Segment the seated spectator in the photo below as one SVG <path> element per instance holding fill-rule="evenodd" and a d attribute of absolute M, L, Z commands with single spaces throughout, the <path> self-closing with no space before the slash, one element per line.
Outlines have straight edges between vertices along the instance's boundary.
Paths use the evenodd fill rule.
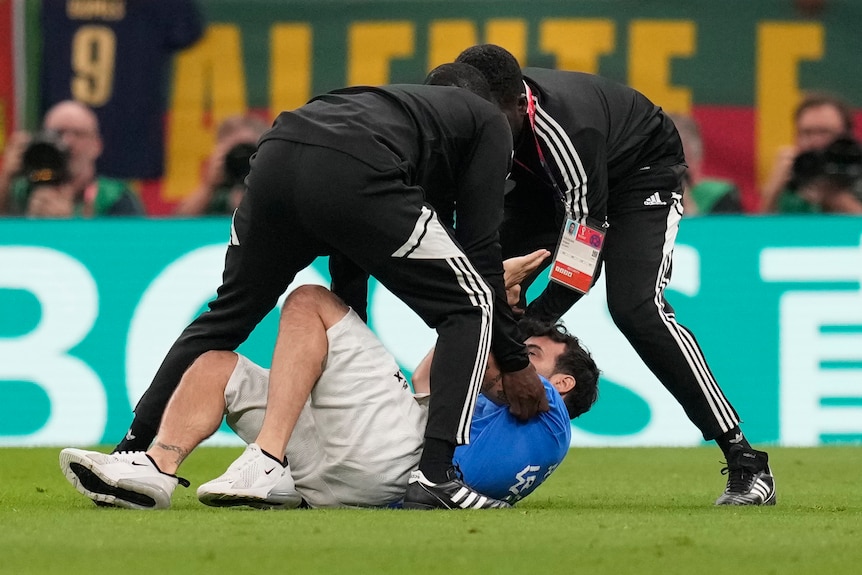
<path fill-rule="evenodd" d="M 205 171 L 199 186 L 178 204 L 174 214 L 183 216 L 200 215 L 230 215 L 236 209 L 245 191 L 245 177 L 249 171 L 249 158 L 256 149 L 258 138 L 269 128 L 269 124 L 261 118 L 253 115 L 237 115 L 225 119 L 218 127 L 216 145 L 208 159 Z"/>
<path fill-rule="evenodd" d="M 669 114 L 677 128 L 681 139 L 688 168 L 684 178 L 685 192 L 683 198 L 685 215 L 712 214 L 734 214 L 743 212 L 739 189 L 734 182 L 728 180 L 706 177 L 703 172 L 704 146 L 699 127 L 695 119 L 687 115 Z"/>
<path fill-rule="evenodd" d="M 848 104 L 836 96 L 818 91 L 805 97 L 796 109 L 795 116 L 796 141 L 794 145 L 780 149 L 771 174 L 761 190 L 761 211 L 765 213 L 862 213 L 862 194 L 858 191 L 859 177 L 855 172 L 862 168 L 862 157 L 853 160 L 854 153 L 858 156 L 858 145 L 853 138 L 853 120 L 852 111 Z M 843 170 L 849 168 L 849 173 L 827 173 L 835 170 L 824 161 L 825 156 L 834 152 L 846 159 L 838 165 Z"/>
<path fill-rule="evenodd" d="M 5 151 L 0 178 L 0 213 L 52 218 L 89 217 L 124 215 L 143 215 L 143 209 L 137 197 L 124 181 L 99 176 L 96 171 L 96 161 L 103 149 L 97 118 L 91 109 L 76 101 L 63 101 L 50 108 L 43 119 L 43 131 L 37 134 L 16 133 Z"/>

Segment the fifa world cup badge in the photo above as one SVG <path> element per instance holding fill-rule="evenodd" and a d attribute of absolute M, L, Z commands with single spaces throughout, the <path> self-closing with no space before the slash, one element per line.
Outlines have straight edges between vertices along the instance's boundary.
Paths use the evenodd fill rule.
<path fill-rule="evenodd" d="M 587 293 L 592 285 L 604 240 L 604 232 L 596 228 L 568 219 L 565 224 L 557 248 L 551 268 L 550 275 L 551 280 L 566 286 L 581 293 Z"/>

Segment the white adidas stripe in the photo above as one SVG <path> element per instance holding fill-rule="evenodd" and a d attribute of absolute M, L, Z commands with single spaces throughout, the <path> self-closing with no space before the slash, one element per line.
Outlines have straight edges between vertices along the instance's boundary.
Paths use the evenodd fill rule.
<path fill-rule="evenodd" d="M 460 507 L 465 508 L 469 507 L 471 504 L 479 498 L 479 493 L 473 492 L 465 499 L 459 503 Z"/>
<path fill-rule="evenodd" d="M 667 253 L 663 262 L 656 283 L 656 296 L 654 301 L 661 317 L 689 365 L 710 407 L 713 414 L 723 431 L 731 430 L 739 421 L 710 371 L 702 352 L 691 334 L 676 323 L 674 314 L 665 313 L 662 303 L 662 294 L 667 284 L 663 279 L 670 261 L 671 254 Z M 548 147 L 558 168 L 564 178 L 567 209 L 574 218 L 581 221 L 590 213 L 587 204 L 587 177 L 577 150 L 565 131 L 540 105 L 534 96 L 536 115 L 536 133 Z M 669 213 L 665 247 L 672 246 L 676 234 L 671 232 L 672 226 L 676 226 L 681 218 L 681 210 L 672 209 Z M 678 200 L 674 198 L 673 205 L 679 204 Z"/>
<path fill-rule="evenodd" d="M 752 492 L 760 495 L 763 500 L 767 499 L 771 490 L 769 486 L 764 482 L 758 478 L 752 488 Z"/>
<path fill-rule="evenodd" d="M 664 323 L 690 368 L 713 414 L 723 431 L 730 431 L 738 422 L 717 383 L 714 379 L 698 346 L 691 333 L 676 322 L 675 318 L 664 312 L 661 295 L 668 281 L 663 281 L 661 286 L 657 290 L 654 302 Z M 661 275 L 663 275 L 670 264 L 670 257 L 667 256 L 663 265 Z"/>
<path fill-rule="evenodd" d="M 669 280 L 669 270 L 672 258 L 671 246 L 674 244 L 680 218 L 679 212 L 671 209 L 668 214 L 663 260 L 656 278 L 655 293 L 653 301 L 660 318 L 667 328 L 670 335 L 677 343 L 678 347 L 689 366 L 712 412 L 722 431 L 728 431 L 738 424 L 739 420 L 733 415 L 733 411 L 714 378 L 699 347 L 690 332 L 677 323 L 674 316 L 665 312 L 663 302 L 663 292 Z"/>
<path fill-rule="evenodd" d="M 562 174 L 565 181 L 565 199 L 568 211 L 576 219 L 582 221 L 589 215 L 589 209 L 587 204 L 588 180 L 581 160 L 573 143 L 565 131 L 538 103 L 534 96 L 534 101 L 536 113 L 536 133 L 546 144 L 550 150 L 558 168 Z"/>
<path fill-rule="evenodd" d="M 454 503 L 458 503 L 468 495 L 472 492 L 465 487 L 461 487 L 451 498 Z"/>
<path fill-rule="evenodd" d="M 462 288 L 468 295 L 473 304 L 482 310 L 479 343 L 471 373 L 466 396 L 462 409 L 456 434 L 456 442 L 460 444 L 468 444 L 470 440 L 470 429 L 476 402 L 487 365 L 487 360 L 491 345 L 493 306 L 493 292 L 478 272 L 473 268 L 472 263 L 465 257 L 460 258 L 451 258 L 446 260 L 449 264 Z"/>
<path fill-rule="evenodd" d="M 470 373 L 466 395 L 455 434 L 456 444 L 468 444 L 470 439 L 470 428 L 477 398 L 481 388 L 491 344 L 494 293 L 460 248 L 452 239 L 433 211 L 424 206 L 407 241 L 393 253 L 391 257 L 401 257 L 444 260 L 453 272 L 457 282 L 468 298 L 471 304 L 481 310 L 479 341 L 474 361 Z"/>

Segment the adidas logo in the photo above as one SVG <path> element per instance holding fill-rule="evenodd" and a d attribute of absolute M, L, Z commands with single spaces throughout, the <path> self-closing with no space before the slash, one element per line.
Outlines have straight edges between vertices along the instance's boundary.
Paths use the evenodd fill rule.
<path fill-rule="evenodd" d="M 661 200 L 658 192 L 654 192 L 652 195 L 645 199 L 643 205 L 646 206 L 663 205 L 667 205 L 667 203 Z"/>
<path fill-rule="evenodd" d="M 478 509 L 482 509 L 485 504 L 489 499 L 485 496 L 481 495 L 469 489 L 465 486 L 460 488 L 455 494 L 450 496 L 452 503 L 456 504 L 463 509 L 471 508 Z"/>

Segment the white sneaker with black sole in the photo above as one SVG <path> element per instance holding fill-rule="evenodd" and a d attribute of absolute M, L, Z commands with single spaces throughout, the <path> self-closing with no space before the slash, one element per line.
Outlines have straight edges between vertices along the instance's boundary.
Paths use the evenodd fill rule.
<path fill-rule="evenodd" d="M 179 477 L 161 472 L 150 457 L 143 452 L 121 452 L 109 454 L 72 448 L 67 448 L 60 451 L 59 461 L 61 469 L 69 482 L 81 493 L 97 503 L 129 509 L 165 509 L 170 507 L 172 494 L 178 484 L 188 487 L 189 482 Z"/>
<path fill-rule="evenodd" d="M 198 500 L 207 505 L 218 507 L 249 506 L 261 509 L 290 509 L 298 507 L 303 501 L 296 489 L 287 461 L 279 462 L 262 451 L 257 444 L 253 443 L 248 445 L 242 455 L 230 465 L 224 474 L 200 486 L 197 491 Z"/>
<path fill-rule="evenodd" d="M 728 475 L 727 484 L 724 493 L 716 500 L 715 505 L 776 505 L 776 493 L 775 480 L 768 464 L 768 453 L 747 448 L 734 444 L 730 449 L 727 458 L 727 466 L 721 472 Z"/>

